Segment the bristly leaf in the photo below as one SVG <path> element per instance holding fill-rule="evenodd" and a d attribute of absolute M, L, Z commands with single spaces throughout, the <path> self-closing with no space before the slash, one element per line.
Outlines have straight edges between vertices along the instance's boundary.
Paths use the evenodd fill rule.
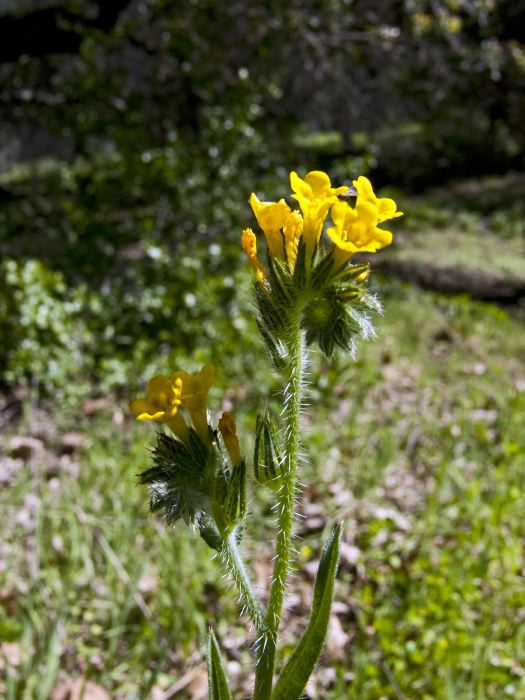
<path fill-rule="evenodd" d="M 370 268 L 369 263 L 364 263 L 366 264 L 350 265 L 342 270 L 339 274 L 338 278 L 343 284 L 349 281 L 353 281 L 361 275 L 369 272 Z"/>
<path fill-rule="evenodd" d="M 219 648 L 213 630 L 210 628 L 208 635 L 207 658 L 208 678 L 209 700 L 232 700 L 224 667 L 222 661 Z"/>
<path fill-rule="evenodd" d="M 305 307 L 302 320 L 302 326 L 306 332 L 306 341 L 308 345 L 317 343 L 324 354 L 329 358 L 337 348 L 354 353 L 356 346 L 356 342 L 359 337 L 366 339 L 375 336 L 373 325 L 365 310 L 375 308 L 376 304 L 373 296 L 365 293 L 362 287 L 356 283 L 342 285 L 336 282 L 325 289 L 322 298 L 312 302 Z"/>
<path fill-rule="evenodd" d="M 332 604 L 335 580 L 339 558 L 340 541 L 342 532 L 342 526 L 340 523 L 334 530 L 323 549 L 315 584 L 311 615 L 308 626 L 301 640 L 288 661 L 279 679 L 271 696 L 271 700 L 299 700 L 314 669 L 324 643 L 329 622 Z"/>

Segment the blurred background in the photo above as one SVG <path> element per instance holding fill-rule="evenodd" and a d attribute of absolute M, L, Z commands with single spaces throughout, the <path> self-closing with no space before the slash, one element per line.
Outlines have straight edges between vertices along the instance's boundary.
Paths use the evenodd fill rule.
<path fill-rule="evenodd" d="M 255 223 L 247 202 L 252 190 L 265 200 L 289 195 L 288 171 L 326 170 L 337 186 L 365 173 L 381 193 L 394 197 L 406 216 L 395 221 L 395 245 L 374 257 L 372 285 L 385 303 L 376 341 L 361 345 L 356 360 L 340 356 L 331 364 L 314 354 L 305 429 L 301 541 L 283 637 L 290 647 L 306 624 L 321 541 L 334 521 L 346 520 L 343 554 L 328 644 L 308 692 L 328 700 L 474 700 L 525 698 L 525 436 L 522 423 L 525 406 L 525 4 L 500 0 L 191 0 L 180 4 L 161 0 L 0 0 L 0 688 L 0 696 L 15 700 L 207 698 L 203 644 L 209 623 L 217 629 L 238 698 L 250 695 L 250 633 L 246 620 L 237 621 L 235 595 L 219 574 L 205 544 L 181 527 L 169 532 L 147 513 L 147 494 L 135 485 L 154 431 L 132 422 L 127 406 L 154 373 L 215 363 L 218 375 L 210 409 L 234 411 L 248 456 L 257 409 L 264 399 L 278 408 L 279 378 L 270 368 L 255 332 L 248 268 L 238 242 L 242 228 Z M 266 589 L 271 566 L 269 494 L 252 490 L 253 521 L 245 546 L 258 587 Z"/>

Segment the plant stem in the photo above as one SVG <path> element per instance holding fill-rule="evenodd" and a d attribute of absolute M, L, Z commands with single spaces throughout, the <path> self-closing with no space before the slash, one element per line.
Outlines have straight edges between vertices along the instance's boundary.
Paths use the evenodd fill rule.
<path fill-rule="evenodd" d="M 236 584 L 243 605 L 254 625 L 259 635 L 263 635 L 267 633 L 267 627 L 264 613 L 261 607 L 258 597 L 253 588 L 244 563 L 238 548 L 236 531 L 234 530 L 228 537 L 223 540 L 221 555 L 226 568 Z"/>
<path fill-rule="evenodd" d="M 256 675 L 254 700 L 269 700 L 271 694 L 274 668 L 277 637 L 284 600 L 292 552 L 292 532 L 296 491 L 296 475 L 300 438 L 299 425 L 304 354 L 304 339 L 300 324 L 300 318 L 298 313 L 288 340 L 289 359 L 288 370 L 288 382 L 285 392 L 285 458 L 282 475 L 282 484 L 278 499 L 278 529 L 272 582 L 266 618 L 267 630 L 261 641 Z"/>

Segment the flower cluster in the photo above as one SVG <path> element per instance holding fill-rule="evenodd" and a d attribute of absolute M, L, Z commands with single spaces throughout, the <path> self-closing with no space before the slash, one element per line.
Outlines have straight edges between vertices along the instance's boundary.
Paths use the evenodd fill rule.
<path fill-rule="evenodd" d="M 294 270 L 300 239 L 304 242 L 307 260 L 311 260 L 312 254 L 318 250 L 325 220 L 330 211 L 334 226 L 328 228 L 327 233 L 333 244 L 332 250 L 335 262 L 345 262 L 354 254 L 360 252 L 374 252 L 392 243 L 392 233 L 377 226 L 385 221 L 402 215 L 391 198 L 376 198 L 370 181 L 362 175 L 353 183 L 357 196 L 355 208 L 338 198 L 352 191 L 348 186 L 333 187 L 327 174 L 320 171 L 311 171 L 302 180 L 295 171 L 290 173 L 292 196 L 299 204 L 301 211 L 292 211 L 284 199 L 274 202 L 261 202 L 253 192 L 250 198 L 250 203 L 258 223 L 265 236 L 268 254 L 272 258 L 284 261 L 290 270 Z M 256 237 L 251 228 L 243 230 L 242 245 L 259 281 L 263 280 L 263 269 L 257 257 Z"/>
<path fill-rule="evenodd" d="M 284 358 L 286 334 L 292 317 L 299 315 L 309 344 L 316 342 L 327 355 L 331 355 L 335 348 L 353 349 L 356 335 L 369 335 L 372 328 L 365 310 L 378 310 L 378 302 L 364 288 L 369 271 L 367 264 L 353 265 L 350 260 L 354 254 L 375 252 L 391 243 L 392 233 L 379 227 L 384 221 L 401 216 L 393 199 L 376 197 L 369 179 L 361 176 L 353 182 L 353 189 L 347 186 L 333 187 L 327 173 L 312 170 L 302 180 L 295 171 L 290 174 L 292 196 L 299 204 L 301 211 L 291 209 L 284 199 L 274 202 L 261 202 L 253 192 L 249 201 L 257 221 L 265 236 L 267 253 L 265 266 L 258 260 L 256 234 L 249 227 L 243 231 L 241 242 L 254 273 L 259 316 L 259 327 L 273 360 L 277 365 Z M 326 232 L 330 243 L 327 247 L 322 238 L 325 222 L 329 213 L 332 221 Z M 355 207 L 339 198 L 356 195 Z"/>
<path fill-rule="evenodd" d="M 214 367 L 209 364 L 194 374 L 178 370 L 168 377 L 159 373 L 149 381 L 145 397 L 131 402 L 130 409 L 138 420 L 155 422 L 168 426 L 172 435 L 159 430 L 156 444 L 152 452 L 152 465 L 140 474 L 141 483 L 149 485 L 151 490 L 151 510 L 162 512 L 170 524 L 181 518 L 189 524 L 197 523 L 200 533 L 210 546 L 220 550 L 222 540 L 243 520 L 246 512 L 245 483 L 245 462 L 242 457 L 233 417 L 228 413 L 223 413 L 216 430 L 208 423 L 207 398 L 214 379 Z"/>

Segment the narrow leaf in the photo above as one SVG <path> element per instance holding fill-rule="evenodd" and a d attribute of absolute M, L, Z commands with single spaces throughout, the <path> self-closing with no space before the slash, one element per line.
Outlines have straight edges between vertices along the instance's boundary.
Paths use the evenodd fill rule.
<path fill-rule="evenodd" d="M 333 597 L 335 578 L 337 571 L 342 526 L 340 523 L 334 530 L 324 547 L 319 566 L 315 584 L 312 611 L 307 629 L 280 676 L 270 700 L 299 700 L 315 667 L 325 640 L 330 617 Z"/>
<path fill-rule="evenodd" d="M 45 670 L 39 679 L 38 695 L 37 696 L 38 700 L 46 700 L 51 694 L 55 685 L 60 666 L 61 648 L 59 630 L 59 623 L 57 619 L 49 631 L 45 642 L 45 646 L 43 650 L 43 655 L 45 662 Z"/>
<path fill-rule="evenodd" d="M 210 628 L 208 636 L 207 662 L 208 674 L 209 700 L 233 700 L 230 692 L 224 667 L 221 659 L 220 652 L 213 630 Z"/>

